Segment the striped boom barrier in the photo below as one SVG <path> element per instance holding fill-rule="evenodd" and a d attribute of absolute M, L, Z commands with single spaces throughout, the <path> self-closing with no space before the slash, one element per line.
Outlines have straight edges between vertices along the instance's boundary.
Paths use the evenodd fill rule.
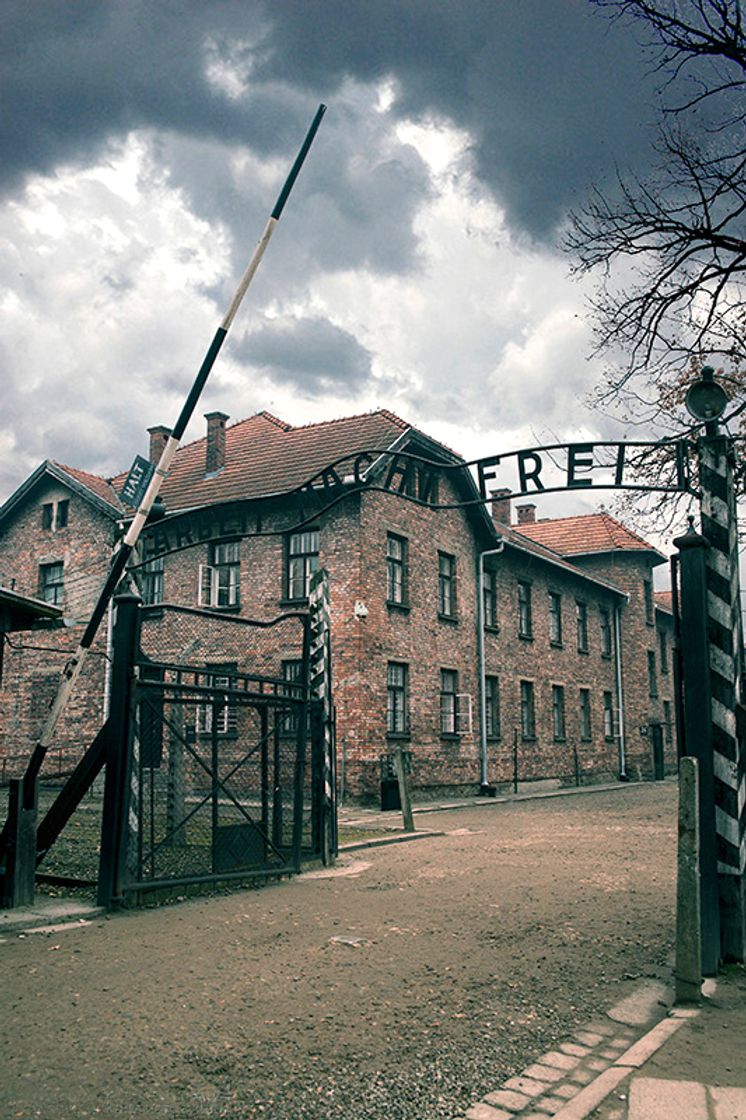
<path fill-rule="evenodd" d="M 706 555 L 706 572 L 716 839 L 722 959 L 743 962 L 746 951 L 746 900 L 744 896 L 744 876 L 746 872 L 746 750 L 739 738 L 737 723 L 737 705 L 742 704 L 743 658 L 738 560 L 737 519 L 733 471 L 735 453 L 731 439 L 718 435 L 700 439 L 701 526 L 709 545 Z"/>
<path fill-rule="evenodd" d="M 61 716 L 66 708 L 90 648 L 148 518 L 220 350 L 247 290 L 258 268 L 319 127 L 327 107 L 320 105 L 282 188 L 233 298 L 212 340 L 187 396 L 173 430 L 166 442 L 125 536 L 113 559 L 97 601 L 79 644 L 64 668 L 58 689 L 24 776 L 24 800 L 31 798 L 33 787 Z M 0 857 L 4 850 L 6 838 L 5 831 L 0 835 Z"/>
<path fill-rule="evenodd" d="M 335 804 L 335 748 L 333 732 L 333 715 L 331 669 L 331 641 L 328 578 L 325 570 L 320 570 L 312 575 L 309 592 L 310 632 L 310 692 L 313 697 L 321 701 L 323 730 L 323 805 L 322 828 L 322 855 L 324 864 L 330 864 L 336 851 Z"/>

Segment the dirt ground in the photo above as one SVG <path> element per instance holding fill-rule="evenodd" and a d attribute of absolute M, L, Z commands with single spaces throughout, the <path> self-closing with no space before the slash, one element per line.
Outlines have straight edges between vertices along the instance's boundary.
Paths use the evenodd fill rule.
<path fill-rule="evenodd" d="M 267 1120 L 449 1120 L 590 1018 L 617 1002 L 647 976 L 669 976 L 674 931 L 676 786 L 666 784 L 426 815 L 419 827 L 442 829 L 447 835 L 344 855 L 335 870 L 312 873 L 276 886 L 115 916 L 51 935 L 32 934 L 0 944 L 2 984 L 0 1116 L 19 1119 L 72 1117 Z"/>

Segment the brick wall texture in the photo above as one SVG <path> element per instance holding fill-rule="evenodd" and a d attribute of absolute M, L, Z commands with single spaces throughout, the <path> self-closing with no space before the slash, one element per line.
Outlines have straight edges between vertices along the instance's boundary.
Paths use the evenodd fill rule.
<path fill-rule="evenodd" d="M 319 519 L 319 564 L 327 569 L 330 583 L 334 696 L 337 714 L 338 779 L 347 797 L 378 799 L 381 761 L 400 741 L 412 755 L 411 784 L 420 795 L 477 791 L 482 777 L 478 615 L 479 555 L 487 539 L 473 513 L 462 509 L 432 510 L 388 493 L 366 491 L 341 502 Z M 669 612 L 651 609 L 644 585 L 653 581 L 652 551 L 611 552 L 583 558 L 574 564 L 551 562 L 538 551 L 520 549 L 512 535 L 502 552 L 483 561 L 496 580 L 496 623 L 484 635 L 485 672 L 499 683 L 499 722 L 486 744 L 486 779 L 493 786 L 550 778 L 566 783 L 647 778 L 676 767 L 676 750 L 671 726 L 673 706 L 672 621 Z M 65 629 L 9 635 L 0 690 L 0 758 L 7 774 L 20 772 L 42 724 L 67 652 L 76 645 L 102 582 L 117 532 L 116 520 L 58 482 L 45 476 L 4 521 L 0 534 L 0 569 L 3 584 L 32 597 L 41 595 L 40 565 L 63 562 Z M 212 624 L 186 641 L 175 633 L 172 615 L 148 621 L 145 639 L 150 657 L 182 655 L 203 664 L 225 661 L 280 676 L 282 661 L 300 657 L 299 631 L 286 628 L 261 645 L 248 641 L 242 628 Z M 287 536 L 247 536 L 240 541 L 240 603 L 225 610 L 232 616 L 266 620 L 305 604 L 287 601 Z M 103 626 L 74 698 L 60 726 L 49 764 L 71 766 L 96 733 L 104 714 L 107 637 Z M 164 600 L 193 607 L 198 603 L 201 567 L 211 560 L 210 544 L 204 542 L 164 558 Z M 387 540 L 391 533 L 404 543 L 406 559 L 405 603 L 387 602 Z M 394 735 L 387 726 L 389 663 L 406 667 L 405 725 Z M 457 674 L 458 733 L 444 733 L 441 721 L 442 671 Z M 448 618 L 439 613 L 439 555 L 452 562 L 454 609 Z M 68 499 L 67 526 L 42 528 L 42 506 Z M 287 526 L 289 514 L 279 501 L 261 522 L 264 533 Z M 519 634 L 519 581 L 531 604 L 531 633 Z M 528 729 L 520 701 L 530 685 L 533 693 L 534 725 Z M 549 598 L 561 611 L 561 641 L 553 641 Z M 587 648 L 578 649 L 578 603 L 587 620 Z M 605 611 L 612 622 L 612 648 L 604 651 L 601 622 Z M 441 501 L 459 497 L 441 480 Z M 586 720 L 581 722 L 581 699 L 587 699 Z M 614 716 L 604 716 L 609 696 Z"/>

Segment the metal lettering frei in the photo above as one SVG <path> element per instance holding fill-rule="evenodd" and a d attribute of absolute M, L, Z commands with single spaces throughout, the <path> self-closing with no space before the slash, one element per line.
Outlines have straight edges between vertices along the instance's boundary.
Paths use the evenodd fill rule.
<path fill-rule="evenodd" d="M 324 115 L 326 106 L 320 105 L 268 219 L 264 230 L 228 309 L 215 333 L 170 436 L 164 446 L 158 463 L 126 534 L 116 554 L 78 648 L 65 666 L 57 693 L 24 776 L 24 798 L 29 797 L 60 717 L 66 706 L 89 650 L 134 548 L 138 541 L 185 430 L 190 420 L 238 308 L 257 270 Z"/>

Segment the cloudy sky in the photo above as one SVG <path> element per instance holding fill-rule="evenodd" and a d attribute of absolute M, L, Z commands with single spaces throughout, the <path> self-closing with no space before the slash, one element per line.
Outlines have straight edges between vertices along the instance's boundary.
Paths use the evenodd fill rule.
<path fill-rule="evenodd" d="M 236 421 L 264 408 L 294 424 L 386 407 L 470 457 L 565 438 L 618 435 L 619 430 L 583 404 L 596 375 L 583 291 L 556 245 L 569 207 L 624 166 L 644 167 L 649 154 L 655 102 L 643 55 L 629 30 L 610 22 L 583 0 L 36 0 L 4 0 L 0 71 L 0 384 L 0 501 L 45 457 L 108 475 L 129 466 L 151 424 L 172 424 L 318 105 L 329 109 L 255 282 L 226 342 L 187 437 L 202 435 L 204 412 L 219 408 Z"/>

